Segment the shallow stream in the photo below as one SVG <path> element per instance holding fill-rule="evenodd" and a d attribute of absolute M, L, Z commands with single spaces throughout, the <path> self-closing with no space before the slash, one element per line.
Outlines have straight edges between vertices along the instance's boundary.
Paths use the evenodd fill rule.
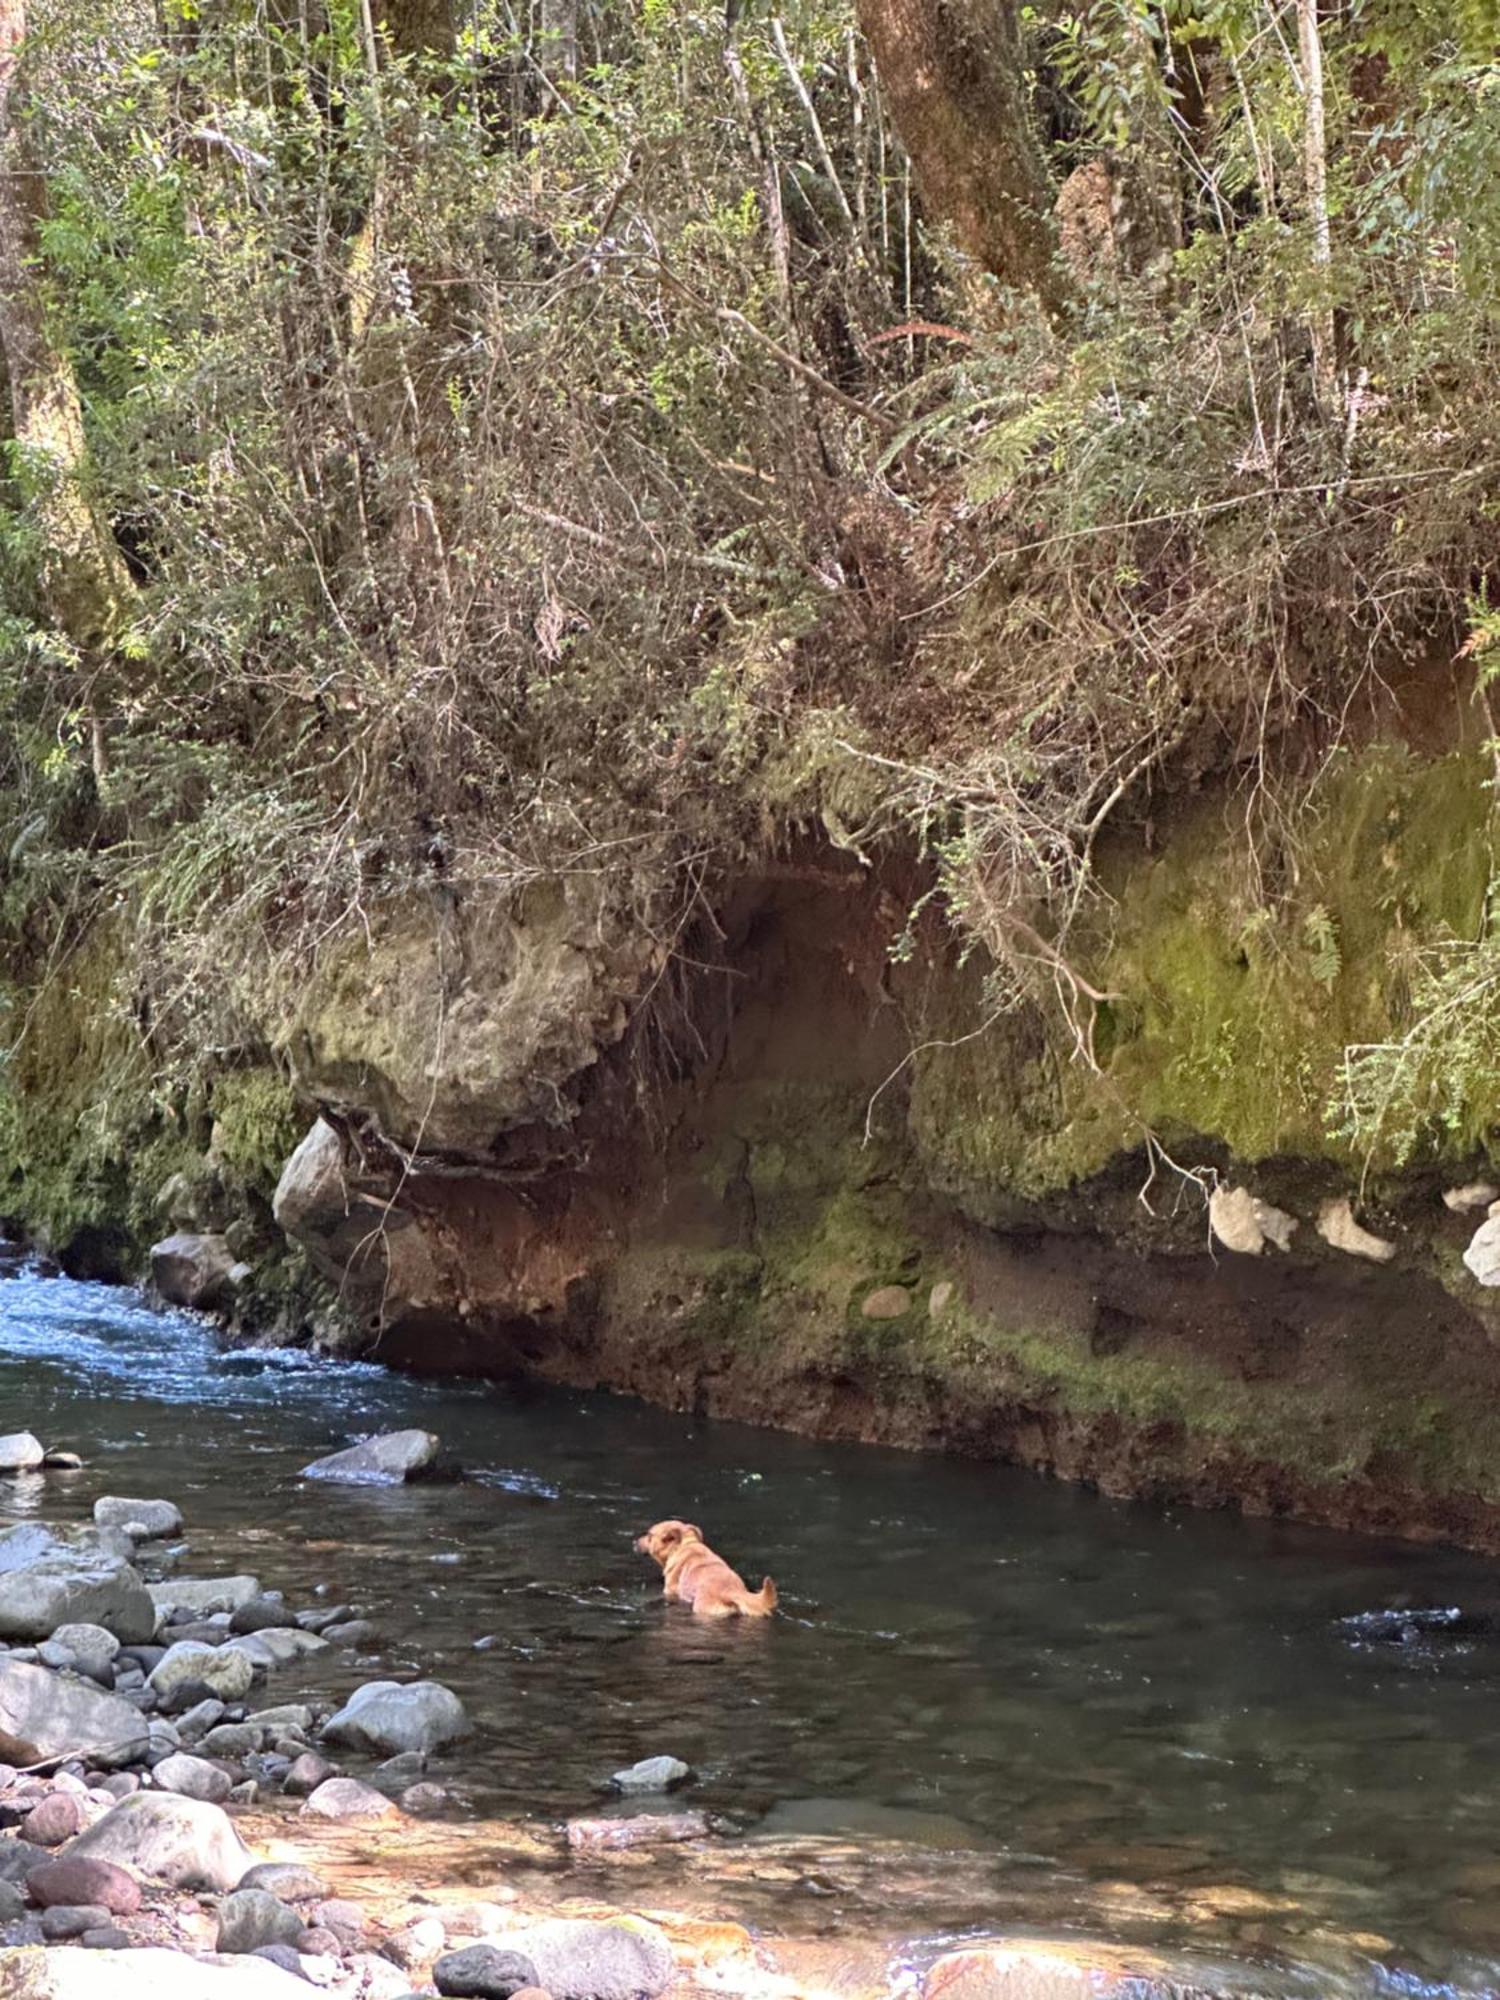
<path fill-rule="evenodd" d="M 670 1416 L 621 1399 L 417 1380 L 283 1353 L 226 1353 L 195 1320 L 147 1310 L 131 1292 L 28 1275 L 0 1283 L 0 1432 L 26 1427 L 88 1460 L 84 1474 L 10 1482 L 0 1512 L 83 1519 L 100 1491 L 175 1498 L 189 1521 L 188 1573 L 252 1570 L 299 1605 L 319 1589 L 376 1619 L 384 1641 L 367 1659 L 320 1664 L 305 1685 L 335 1694 L 377 1673 L 433 1675 L 459 1691 L 478 1730 L 439 1773 L 475 1815 L 554 1822 L 602 1809 L 601 1780 L 636 1757 L 670 1751 L 699 1772 L 687 1801 L 724 1816 L 725 1907 L 784 1929 L 876 1932 L 914 1960 L 967 1931 L 1085 1929 L 1256 1965 L 1268 1993 L 1500 1993 L 1500 1569 L 1479 1559 L 1272 1524 L 1124 1506 L 996 1467 L 836 1446 Z M 786 1614 L 768 1625 L 704 1626 L 661 1602 L 655 1572 L 630 1546 L 643 1525 L 676 1513 L 695 1519 L 752 1583 L 775 1576 Z M 298 1476 L 309 1459 L 371 1429 L 432 1428 L 471 1475 L 464 1482 L 391 1489 L 333 1488 Z M 1390 1607 L 1460 1608 L 1494 1633 L 1436 1636 L 1412 1626 L 1345 1622 Z"/>

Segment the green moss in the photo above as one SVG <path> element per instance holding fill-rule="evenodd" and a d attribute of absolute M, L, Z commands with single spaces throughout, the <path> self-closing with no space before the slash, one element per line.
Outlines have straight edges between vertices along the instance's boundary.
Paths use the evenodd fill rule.
<path fill-rule="evenodd" d="M 1167 1139 L 1205 1135 L 1247 1162 L 1282 1154 L 1368 1166 L 1363 1149 L 1329 1122 L 1346 1046 L 1382 1040 L 1400 1029 L 1413 956 L 1422 945 L 1480 934 L 1494 858 L 1486 766 L 1468 753 L 1426 762 L 1387 747 L 1345 759 L 1323 782 L 1286 869 L 1295 885 L 1275 898 L 1258 872 L 1242 827 L 1216 803 L 1187 811 L 1153 857 L 1122 847 L 1102 869 L 1108 909 L 1069 948 L 1111 1000 L 1094 1022 L 1098 1072 L 1077 1059 L 1059 1025 L 1007 1015 L 972 1037 L 986 1007 L 977 976 L 958 983 L 935 974 L 923 997 L 925 1035 L 955 1046 L 927 1049 L 914 1066 L 911 1128 L 935 1182 L 986 1218 L 1000 1196 L 1042 1197 L 1088 1178 L 1151 1131 Z M 1486 1101 L 1449 1140 L 1456 1155 L 1481 1140 L 1496 1107 Z"/>
<path fill-rule="evenodd" d="M 267 1067 L 230 1071 L 218 1077 L 212 1086 L 213 1154 L 225 1170 L 252 1189 L 268 1196 L 273 1191 L 284 1164 L 304 1132 L 307 1121 L 290 1086 L 280 1072 Z"/>
<path fill-rule="evenodd" d="M 1240 1158 L 1253 1160 L 1280 1153 L 1353 1161 L 1350 1145 L 1327 1127 L 1345 1046 L 1386 1038 L 1397 1025 L 1404 996 L 1403 970 L 1417 945 L 1480 931 L 1492 862 L 1485 771 L 1473 756 L 1454 756 L 1425 764 L 1386 748 L 1351 760 L 1329 781 L 1298 855 L 1296 889 L 1274 906 L 1264 900 L 1242 833 L 1194 821 L 1178 830 L 1159 860 L 1130 869 L 1122 881 L 1115 937 L 1101 969 L 1105 984 L 1127 995 L 1134 1018 L 1116 1042 L 1107 1077 L 1146 1125 L 1217 1135 Z"/>
<path fill-rule="evenodd" d="M 174 1154 L 184 1143 L 167 1107 L 157 1100 L 129 1007 L 123 945 L 115 934 L 101 927 L 48 973 L 38 988 L 13 992 L 8 1012 L 11 1034 L 3 1071 L 0 1161 L 4 1190 L 0 1203 L 13 1221 L 44 1243 L 63 1251 L 84 1230 L 117 1232 L 122 1240 L 150 1234 L 135 1191 L 154 1164 L 153 1144 Z"/>

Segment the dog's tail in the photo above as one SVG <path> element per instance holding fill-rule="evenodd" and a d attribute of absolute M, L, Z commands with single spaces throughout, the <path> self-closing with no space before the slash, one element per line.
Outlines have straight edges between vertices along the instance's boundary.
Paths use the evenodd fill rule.
<path fill-rule="evenodd" d="M 777 1608 L 779 1597 L 776 1585 L 770 1577 L 764 1577 L 759 1593 L 747 1593 L 748 1608 L 753 1612 L 769 1616 Z"/>

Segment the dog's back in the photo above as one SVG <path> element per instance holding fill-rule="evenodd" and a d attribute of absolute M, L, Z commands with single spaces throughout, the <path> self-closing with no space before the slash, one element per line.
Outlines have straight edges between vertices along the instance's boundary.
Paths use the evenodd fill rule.
<path fill-rule="evenodd" d="M 708 1547 L 694 1524 L 675 1521 L 659 1523 L 637 1542 L 638 1547 L 662 1563 L 665 1593 L 689 1605 L 696 1616 L 709 1617 L 745 1616 L 768 1617 L 775 1611 L 779 1600 L 775 1583 L 766 1576 L 759 1591 L 753 1593 L 727 1562 Z"/>

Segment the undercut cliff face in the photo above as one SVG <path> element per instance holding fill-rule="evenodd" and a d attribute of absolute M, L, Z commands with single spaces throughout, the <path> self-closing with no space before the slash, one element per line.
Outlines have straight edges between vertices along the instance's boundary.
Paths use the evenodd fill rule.
<path fill-rule="evenodd" d="M 1486 1136 L 1497 1114 L 1482 1074 L 1441 1141 L 1378 1158 L 1340 1122 L 1343 1050 L 1389 1036 L 1400 1017 L 1403 946 L 1479 935 L 1490 873 L 1488 806 L 1474 754 L 1375 747 L 1334 772 L 1289 881 L 1272 902 L 1224 790 L 1181 801 L 1159 826 L 1099 857 L 1105 896 L 1071 947 L 1104 1000 L 1079 1013 L 994 1006 L 982 963 L 927 911 L 892 955 L 927 882 L 915 858 L 872 865 L 808 836 L 724 884 L 668 950 L 644 902 L 625 913 L 590 882 L 534 886 L 520 899 L 406 895 L 266 1015 L 264 1062 L 228 1072 L 205 1112 L 206 1146 L 185 1132 L 151 1157 L 74 1226 L 137 1243 L 150 1219 L 222 1244 L 241 1276 L 216 1303 L 251 1335 L 274 1324 L 414 1369 L 536 1376 L 633 1392 L 665 1405 L 834 1436 L 1001 1457 L 1102 1488 L 1500 1548 L 1500 1299 L 1463 1260 L 1488 1217 Z M 35 1231 L 44 1184 L 20 1162 L 11 1209 Z M 10 1113 L 17 1131 L 43 1129 L 41 1073 Z M 54 1021 L 35 1047 L 84 1047 Z"/>

